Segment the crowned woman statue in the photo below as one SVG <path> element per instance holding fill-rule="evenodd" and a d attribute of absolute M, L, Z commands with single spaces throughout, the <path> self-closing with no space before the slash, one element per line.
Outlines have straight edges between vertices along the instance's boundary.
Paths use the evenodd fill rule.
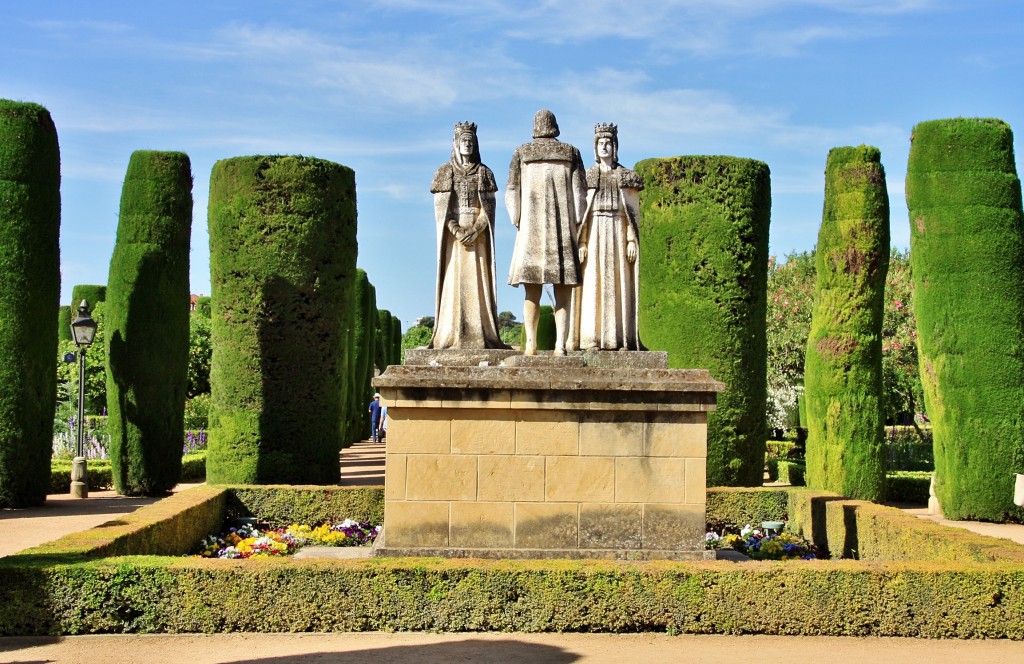
<path fill-rule="evenodd" d="M 639 232 L 639 193 L 643 188 L 642 178 L 635 172 L 620 165 L 617 160 L 618 141 L 616 124 L 595 124 L 595 155 L 597 163 L 586 171 L 587 205 L 577 236 L 579 258 L 582 268 L 581 284 L 573 292 L 574 303 L 570 346 L 585 350 L 642 350 L 638 329 L 639 260 L 638 240 Z"/>
<path fill-rule="evenodd" d="M 451 161 L 437 168 L 430 189 L 434 196 L 438 262 L 434 332 L 428 348 L 506 349 L 498 334 L 494 249 L 495 194 L 497 187 L 492 171 L 481 163 L 475 123 L 462 122 L 455 126 Z"/>

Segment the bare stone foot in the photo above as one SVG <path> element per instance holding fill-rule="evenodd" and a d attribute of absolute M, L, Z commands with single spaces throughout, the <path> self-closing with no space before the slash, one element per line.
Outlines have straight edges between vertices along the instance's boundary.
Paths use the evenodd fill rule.
<path fill-rule="evenodd" d="M 553 352 L 554 357 L 555 356 L 564 356 L 566 353 L 565 349 L 560 349 L 556 348 Z"/>

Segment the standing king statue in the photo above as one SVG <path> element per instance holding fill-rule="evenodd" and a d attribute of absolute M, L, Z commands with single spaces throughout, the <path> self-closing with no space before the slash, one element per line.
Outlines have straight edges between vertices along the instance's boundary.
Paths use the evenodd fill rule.
<path fill-rule="evenodd" d="M 434 329 L 429 348 L 506 349 L 507 345 L 501 341 L 498 328 L 494 253 L 495 192 L 497 188 L 492 171 L 481 162 L 475 123 L 463 122 L 455 126 L 451 161 L 437 168 L 430 189 L 434 196 L 438 262 Z"/>
<path fill-rule="evenodd" d="M 540 110 L 535 115 L 532 141 L 517 148 L 512 158 L 505 201 L 512 221 L 518 230 L 513 252 L 509 283 L 514 286 L 523 285 L 525 290 L 524 317 L 525 355 L 536 354 L 540 296 L 544 284 L 553 284 L 555 300 L 554 314 L 556 327 L 555 355 L 565 355 L 572 289 L 581 282 L 576 237 L 586 203 L 585 171 L 579 150 L 571 145 L 558 141 L 559 129 L 554 115 L 549 110 Z"/>
<path fill-rule="evenodd" d="M 616 124 L 595 124 L 594 152 L 597 163 L 586 171 L 587 205 L 578 234 L 579 259 L 582 267 L 581 285 L 573 292 L 573 314 L 569 348 L 589 350 L 642 350 L 638 332 L 638 304 L 639 282 L 638 248 L 639 226 L 639 191 L 643 189 L 643 179 L 635 172 L 618 164 L 618 140 Z"/>

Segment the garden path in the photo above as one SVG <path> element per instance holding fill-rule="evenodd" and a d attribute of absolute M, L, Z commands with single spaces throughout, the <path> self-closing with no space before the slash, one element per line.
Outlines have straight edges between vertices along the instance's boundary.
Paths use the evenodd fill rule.
<path fill-rule="evenodd" d="M 794 662 L 837 663 L 907 664 L 911 662 L 1021 662 L 1021 643 L 1007 640 L 943 640 L 910 638 L 692 635 L 670 636 L 665 634 L 493 633 L 445 634 L 437 633 L 363 633 L 319 634 L 96 635 L 65 637 L 0 637 L 0 660 L 35 664 L 46 661 L 109 664 L 174 664 L 283 663 L 308 664 L 365 661 L 386 664 L 454 663 L 535 664 L 603 663 L 614 664 L 676 662 L 717 664 L 778 657 Z"/>

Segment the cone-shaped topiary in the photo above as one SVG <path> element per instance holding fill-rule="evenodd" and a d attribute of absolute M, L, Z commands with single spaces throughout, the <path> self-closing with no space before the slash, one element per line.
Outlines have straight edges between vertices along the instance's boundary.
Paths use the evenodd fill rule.
<path fill-rule="evenodd" d="M 80 284 L 73 287 L 72 294 L 72 301 L 71 305 L 75 312 L 77 312 L 78 307 L 83 299 L 87 301 L 90 309 L 98 302 L 102 302 L 106 300 L 107 287 L 104 285 L 84 285 Z"/>
<path fill-rule="evenodd" d="M 33 506 L 44 503 L 49 485 L 56 387 L 57 333 L 51 317 L 59 305 L 60 275 L 59 256 L 60 196 L 60 165 L 57 133 L 49 112 L 37 104 L 0 100 L 0 359 L 0 508 Z"/>
<path fill-rule="evenodd" d="M 316 158 L 285 156 L 253 156 L 219 160 L 212 170 L 209 208 L 212 299 L 212 329 L 211 402 L 207 477 L 209 482 L 335 484 L 339 477 L 338 450 L 342 447 L 345 341 L 344 326 L 356 256 L 356 198 L 354 172 L 345 166 Z"/>
<path fill-rule="evenodd" d="M 885 494 L 884 410 L 882 376 L 882 331 L 885 285 L 890 253 L 889 207 L 885 176 L 878 149 L 867 146 L 834 148 L 829 153 L 826 167 L 824 208 L 815 257 L 816 275 L 813 313 L 805 360 L 805 393 L 808 434 L 806 445 L 806 479 L 808 486 L 835 492 L 856 499 L 881 501 Z"/>
<path fill-rule="evenodd" d="M 641 195 L 640 246 L 641 263 L 640 334 L 648 348 L 668 351 L 670 368 L 707 368 L 715 379 L 725 382 L 727 390 L 718 396 L 717 410 L 708 415 L 707 486 L 759 486 L 763 480 L 766 430 L 766 290 L 771 197 L 769 167 L 761 161 L 721 156 L 686 156 L 639 161 L 635 169 L 644 179 L 645 188 Z"/>
<path fill-rule="evenodd" d="M 132 154 L 123 185 L 117 236 L 111 260 L 105 304 L 108 423 L 112 477 L 116 491 L 124 495 L 157 495 L 170 491 L 180 479 L 189 350 L 189 260 L 192 214 L 192 175 L 189 157 L 182 152 L 137 151 Z"/>
<path fill-rule="evenodd" d="M 911 231 L 911 260 L 921 376 L 927 411 L 932 423 L 935 464 L 935 491 L 944 514 L 951 519 L 1003 520 L 1008 514 L 1024 519 L 1024 511 L 1012 505 L 1014 473 L 1024 473 L 1024 254 L 1024 218 L 1010 126 L 997 119 L 960 119 L 920 122 L 913 131 L 906 183 Z"/>

